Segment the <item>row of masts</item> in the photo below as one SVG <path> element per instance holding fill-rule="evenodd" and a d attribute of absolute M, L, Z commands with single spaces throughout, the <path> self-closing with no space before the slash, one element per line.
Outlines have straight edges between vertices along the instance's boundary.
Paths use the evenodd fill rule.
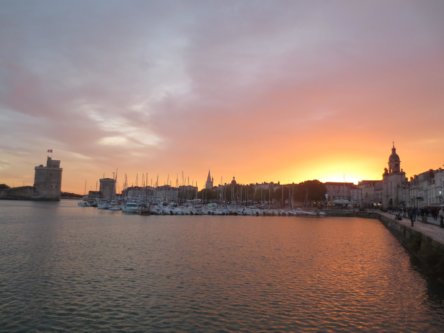
<path fill-rule="evenodd" d="M 155 178 L 149 177 L 150 173 L 146 172 L 144 173 L 136 173 L 135 177 L 132 182 L 128 182 L 128 177 L 126 173 L 124 174 L 122 186 L 120 189 L 123 191 L 129 187 L 152 187 L 156 188 L 160 186 L 173 186 L 173 180 L 168 173 L 165 182 L 159 182 L 159 175 L 157 174 Z M 175 187 L 184 186 L 193 186 L 198 187 L 198 182 L 188 176 L 185 176 L 183 170 L 181 173 L 181 179 L 177 173 L 176 178 L 174 183 Z M 112 177 L 116 184 L 116 191 L 118 188 L 118 184 L 120 183 L 118 180 L 118 168 L 116 171 L 112 173 Z M 84 193 L 87 194 L 87 182 L 85 179 L 84 189 Z M 95 184 L 95 191 L 98 191 L 99 181 L 97 180 Z M 106 174 L 102 174 L 102 178 L 106 178 Z M 91 188 L 88 190 L 92 190 Z"/>
<path fill-rule="evenodd" d="M 272 186 L 268 186 L 268 189 L 261 189 L 250 191 L 248 187 L 251 185 L 240 185 L 236 193 L 235 187 L 225 184 L 221 189 L 219 193 L 219 200 L 226 202 L 228 198 L 228 191 L 231 195 L 230 198 L 232 202 L 234 202 L 247 205 L 250 201 L 255 201 L 256 190 L 260 193 L 260 198 L 258 198 L 261 203 L 268 203 L 269 206 L 271 206 L 272 200 L 272 193 L 273 191 Z M 287 195 L 284 194 L 284 188 L 282 185 L 280 189 L 281 193 L 281 204 L 283 205 L 287 199 L 291 208 L 293 208 L 293 199 L 294 191 L 292 187 L 288 187 Z M 206 197 L 203 197 L 205 202 Z"/>
<path fill-rule="evenodd" d="M 153 187 L 157 187 L 166 185 L 169 186 L 173 186 L 173 180 L 168 173 L 166 180 L 162 183 L 159 183 L 159 175 L 156 175 L 155 179 L 149 177 L 149 173 L 140 173 L 140 184 L 139 181 L 139 173 L 136 173 L 135 179 L 133 183 L 129 184 L 127 174 L 124 175 L 123 189 L 130 187 L 146 187 L 150 186 Z M 190 181 L 190 177 L 185 177 L 182 172 L 182 178 L 180 181 L 177 174 L 174 184 L 175 187 L 184 186 L 197 186 L 198 182 L 194 180 Z M 117 184 L 117 178 L 115 178 L 116 182 Z"/>
<path fill-rule="evenodd" d="M 240 203 L 244 202 L 246 203 L 253 199 L 248 189 L 248 185 L 240 185 L 237 194 L 234 187 L 229 187 L 223 186 L 219 194 L 220 195 L 219 199 L 226 201 L 228 195 L 227 191 L 231 191 L 231 199 Z M 156 188 L 165 185 L 172 186 L 172 181 L 168 173 L 166 181 L 163 184 L 159 185 L 159 177 L 157 174 L 154 182 L 153 178 L 149 178 L 149 172 L 145 173 L 141 173 L 141 180 L 140 187 L 152 187 Z M 193 186 L 198 187 L 197 182 L 192 179 L 190 183 L 190 177 L 185 177 L 182 170 L 181 177 L 181 182 L 179 182 L 179 178 L 177 174 L 175 183 L 176 187 L 183 186 Z M 268 202 L 271 204 L 272 189 L 270 185 L 267 189 L 260 189 L 260 202 Z M 123 185 L 121 189 L 123 191 L 129 187 L 139 187 L 139 173 L 136 173 L 135 182 L 129 186 L 127 174 L 124 174 L 124 178 Z M 116 185 L 116 192 L 118 192 L 118 169 L 112 174 Z M 289 187 L 288 190 L 288 200 L 292 207 L 293 188 Z M 282 204 L 286 198 L 284 198 L 284 191 L 281 187 L 281 199 Z M 87 181 L 85 180 L 84 193 L 86 194 Z M 98 179 L 95 185 L 95 190 L 98 191 Z M 221 177 L 220 185 L 223 185 L 223 177 Z M 102 177 L 105 178 L 105 173 Z M 255 191 L 253 191 L 253 197 Z"/>

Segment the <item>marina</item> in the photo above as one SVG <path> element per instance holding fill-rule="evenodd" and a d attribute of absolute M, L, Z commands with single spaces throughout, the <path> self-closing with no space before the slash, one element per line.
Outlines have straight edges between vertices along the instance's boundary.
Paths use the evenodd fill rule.
<path fill-rule="evenodd" d="M 323 211 L 318 209 L 304 209 L 300 208 L 290 209 L 276 209 L 254 206 L 233 205 L 225 204 L 220 205 L 215 203 L 205 204 L 198 202 L 191 202 L 183 205 L 179 205 L 173 202 L 169 203 L 150 204 L 131 202 L 124 202 L 120 203 L 117 201 L 113 203 L 100 201 L 100 203 L 92 202 L 88 203 L 88 200 L 82 200 L 77 203 L 78 207 L 91 207 L 103 210 L 118 211 L 128 214 L 153 215 L 227 215 L 258 216 L 324 216 L 327 214 Z"/>

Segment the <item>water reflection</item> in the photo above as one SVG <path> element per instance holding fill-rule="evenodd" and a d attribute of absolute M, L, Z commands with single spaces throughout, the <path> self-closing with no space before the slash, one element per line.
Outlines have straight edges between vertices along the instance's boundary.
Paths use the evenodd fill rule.
<path fill-rule="evenodd" d="M 10 331 L 30 330 L 51 331 L 56 330 L 79 331 L 90 330 L 113 331 L 171 331 L 180 329 L 186 331 L 366 331 L 439 331 L 444 325 L 443 290 L 427 280 L 413 266 L 407 253 L 378 221 L 351 218 L 225 217 L 157 216 L 153 217 L 127 216 L 85 208 L 79 208 L 68 202 L 57 204 L 0 202 L 0 291 L 7 301 L 0 306 L 0 326 Z"/>

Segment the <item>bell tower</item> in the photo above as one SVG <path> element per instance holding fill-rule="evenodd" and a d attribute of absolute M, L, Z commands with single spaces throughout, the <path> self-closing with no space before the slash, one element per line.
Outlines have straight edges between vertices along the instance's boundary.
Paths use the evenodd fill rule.
<path fill-rule="evenodd" d="M 400 163 L 401 162 L 399 157 L 397 153 L 396 154 L 396 149 L 393 142 L 392 151 L 392 152 L 389 158 L 388 165 L 388 173 L 390 174 L 399 173 L 401 172 Z"/>
<path fill-rule="evenodd" d="M 400 166 L 400 159 L 396 151 L 396 148 L 393 142 L 391 155 L 389 156 L 388 163 L 388 168 L 389 169 L 385 168 L 383 176 L 383 196 L 382 200 L 383 208 L 390 209 L 402 207 L 406 207 L 406 200 L 408 183 L 406 178 L 405 173 Z"/>

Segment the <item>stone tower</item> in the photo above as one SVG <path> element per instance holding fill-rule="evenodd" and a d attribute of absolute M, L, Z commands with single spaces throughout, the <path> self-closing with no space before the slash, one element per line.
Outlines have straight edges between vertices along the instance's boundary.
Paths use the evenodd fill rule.
<path fill-rule="evenodd" d="M 115 179 L 111 178 L 101 178 L 100 181 L 100 190 L 101 198 L 105 200 L 110 201 L 114 199 L 115 198 L 116 190 L 116 183 Z"/>
<path fill-rule="evenodd" d="M 33 199 L 38 200 L 52 200 L 56 201 L 60 200 L 61 191 L 62 169 L 60 166 L 60 160 L 54 160 L 48 156 L 46 166 L 40 165 L 35 167 L 34 190 L 34 195 Z"/>
<path fill-rule="evenodd" d="M 383 176 L 383 196 L 382 200 L 383 208 L 388 209 L 401 208 L 406 205 L 407 185 L 407 180 L 404 171 L 400 167 L 400 160 L 393 143 L 392 152 L 388 160 L 388 168 L 389 169 L 385 168 Z"/>
<path fill-rule="evenodd" d="M 400 159 L 396 152 L 396 149 L 393 143 L 392 152 L 390 156 L 389 155 L 389 159 L 388 166 L 389 166 L 388 173 L 392 174 L 401 172 L 400 165 Z"/>
<path fill-rule="evenodd" d="M 205 189 L 211 189 L 213 188 L 213 184 L 214 180 L 211 176 L 211 174 L 209 170 L 205 186 Z"/>

